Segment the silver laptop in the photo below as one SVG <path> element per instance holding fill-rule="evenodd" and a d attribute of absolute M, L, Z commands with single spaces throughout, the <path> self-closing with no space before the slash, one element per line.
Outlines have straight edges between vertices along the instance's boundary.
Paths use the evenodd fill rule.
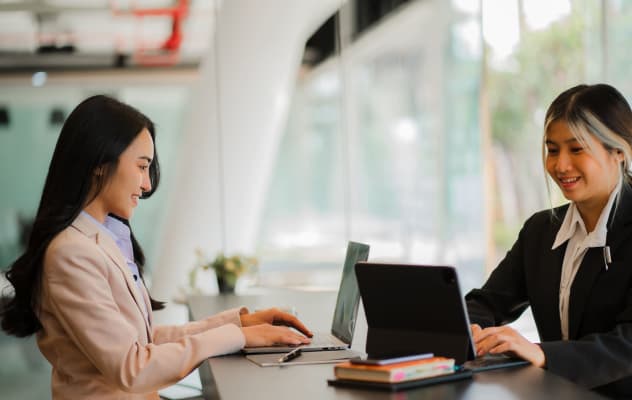
<path fill-rule="evenodd" d="M 369 245 L 350 241 L 348 245 L 336 304 L 330 333 L 320 332 L 315 332 L 310 344 L 301 346 L 302 351 L 340 350 L 349 348 L 352 342 L 360 298 L 354 267 L 358 261 L 367 261 L 369 253 Z M 270 353 L 282 353 L 291 351 L 295 347 L 281 345 L 266 347 L 247 347 L 241 350 L 247 354 Z"/>

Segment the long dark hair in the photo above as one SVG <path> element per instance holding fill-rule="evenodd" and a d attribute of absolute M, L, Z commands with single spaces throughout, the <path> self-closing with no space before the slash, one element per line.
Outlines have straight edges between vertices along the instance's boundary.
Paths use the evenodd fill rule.
<path fill-rule="evenodd" d="M 84 100 L 70 114 L 63 126 L 54 151 L 37 212 L 25 252 L 11 266 L 5 275 L 13 287 L 13 294 L 0 311 L 3 331 L 21 338 L 40 331 L 41 325 L 38 316 L 40 302 L 43 259 L 46 249 L 55 236 L 70 225 L 88 203 L 94 199 L 115 172 L 121 154 L 143 129 L 147 129 L 155 143 L 155 129 L 152 121 L 134 108 L 104 95 L 97 95 Z M 149 168 L 152 191 L 143 193 L 143 199 L 151 196 L 158 186 L 160 175 L 157 152 Z M 145 257 L 139 244 L 132 233 L 132 242 L 135 260 L 142 274 Z M 152 309 L 162 308 L 163 304 L 152 299 Z M 102 174 L 94 174 L 98 167 Z"/>

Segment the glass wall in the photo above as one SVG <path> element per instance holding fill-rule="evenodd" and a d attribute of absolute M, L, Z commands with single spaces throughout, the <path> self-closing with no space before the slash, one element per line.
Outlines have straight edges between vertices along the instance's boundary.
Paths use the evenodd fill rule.
<path fill-rule="evenodd" d="M 632 65 L 632 55 L 626 50 L 632 35 L 632 2 L 623 0 L 609 0 L 606 5 L 605 11 L 606 19 L 606 24 L 604 28 L 605 42 L 604 58 L 606 79 L 612 82 L 626 97 L 628 101 L 632 101 L 632 79 L 630 71 L 630 65 Z"/>
<path fill-rule="evenodd" d="M 346 43 L 344 35 L 340 52 L 326 62 L 300 75 L 261 223 L 258 253 L 263 262 L 263 272 L 278 269 L 285 271 L 329 266 L 339 269 L 346 240 L 366 241 L 372 245 L 371 259 L 426 263 L 448 263 L 460 267 L 464 288 L 479 285 L 513 243 L 524 220 L 534 212 L 565 201 L 553 184 L 549 195 L 540 157 L 544 111 L 559 92 L 580 83 L 611 82 L 630 99 L 632 90 L 626 45 L 631 33 L 632 5 L 624 1 L 551 0 L 545 3 L 535 0 L 448 1 L 411 1 L 386 16 L 382 21 Z M 324 273 L 310 274 L 308 280 L 319 282 Z M 334 288 L 338 277 L 332 274 L 329 284 Z M 346 20 L 342 18 L 340 31 L 344 33 Z"/>
<path fill-rule="evenodd" d="M 614 53 L 622 54 L 618 28 L 619 11 L 616 18 L 602 14 L 612 7 L 623 8 L 618 2 L 605 2 L 554 0 L 544 3 L 535 0 L 509 1 L 485 0 L 483 4 L 483 33 L 488 52 L 485 59 L 489 117 L 493 147 L 493 160 L 488 160 L 494 171 L 494 181 L 489 195 L 494 204 L 494 250 L 492 268 L 516 239 L 518 232 L 526 218 L 536 211 L 566 202 L 554 184 L 549 184 L 552 193 L 547 192 L 546 180 L 542 164 L 542 129 L 546 110 L 553 99 L 564 90 L 581 83 L 611 82 L 629 95 L 629 78 L 611 79 L 608 70 L 621 70 L 622 57 L 607 57 L 612 48 L 619 48 Z"/>
<path fill-rule="evenodd" d="M 480 13 L 476 2 L 452 4 L 441 1 L 409 2 L 388 15 L 379 24 L 348 43 L 344 43 L 336 57 L 303 74 L 297 85 L 288 122 L 268 196 L 261 229 L 259 251 L 266 270 L 307 264 L 310 268 L 328 265 L 339 271 L 346 240 L 357 240 L 372 244 L 371 259 L 428 263 L 450 263 L 462 268 L 466 288 L 482 279 L 484 267 L 483 183 L 478 101 L 480 89 L 481 57 Z M 348 31 L 342 14 L 340 32 Z M 319 274 L 309 278 L 319 280 Z"/>

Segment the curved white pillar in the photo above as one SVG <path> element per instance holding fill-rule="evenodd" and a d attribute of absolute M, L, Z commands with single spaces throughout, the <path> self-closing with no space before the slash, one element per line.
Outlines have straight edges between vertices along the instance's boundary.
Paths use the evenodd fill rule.
<path fill-rule="evenodd" d="M 266 189 L 276 154 L 306 40 L 341 4 L 341 0 L 231 0 L 221 2 L 216 17 L 215 44 L 201 64 L 201 79 L 192 97 L 184 125 L 177 175 L 169 201 L 168 213 L 152 278 L 152 293 L 157 299 L 172 300 L 179 286 L 186 285 L 187 271 L 195 264 L 195 249 L 200 248 L 211 255 L 223 250 L 227 252 L 253 252 Z"/>

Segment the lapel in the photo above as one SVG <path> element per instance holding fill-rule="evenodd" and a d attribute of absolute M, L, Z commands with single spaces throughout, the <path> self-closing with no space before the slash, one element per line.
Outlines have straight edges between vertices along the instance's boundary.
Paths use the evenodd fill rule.
<path fill-rule="evenodd" d="M 572 284 L 569 301 L 569 318 L 568 333 L 570 339 L 576 338 L 579 329 L 586 304 L 598 276 L 604 269 L 603 247 L 597 247 L 588 249 L 580 265 Z"/>
<path fill-rule="evenodd" d="M 611 213 L 608 228 L 607 243 L 610 247 L 613 259 L 615 259 L 614 255 L 629 238 L 632 233 L 632 188 L 626 186 L 621 199 L 616 210 L 616 215 Z"/>
<path fill-rule="evenodd" d="M 148 322 L 149 326 L 148 327 L 150 332 L 152 331 L 153 319 L 151 302 L 149 296 L 148 291 L 144 283 L 145 282 L 141 280 L 141 284 L 144 289 L 143 291 L 142 289 L 142 294 L 143 300 L 146 306 Z M 151 334 L 150 337 L 150 342 L 151 340 Z"/>
<path fill-rule="evenodd" d="M 145 317 L 143 304 L 147 304 L 143 294 L 140 293 L 134 281 L 130 270 L 123 255 L 114 241 L 111 237 L 86 216 L 80 214 L 71 225 L 88 237 L 94 238 L 95 242 L 102 250 L 114 263 L 121 272 L 123 276 L 129 292 L 132 297 L 145 324 L 148 341 L 151 342 L 151 328 L 148 321 Z M 148 314 L 151 315 L 151 307 L 149 304 L 147 307 Z"/>
<path fill-rule="evenodd" d="M 559 208 L 556 212 L 557 216 L 551 221 L 552 227 L 549 231 L 548 236 L 543 242 L 547 245 L 548 256 L 542 259 L 543 266 L 542 273 L 542 279 L 539 280 L 539 296 L 543 296 L 546 307 L 541 307 L 538 312 L 541 313 L 546 313 L 547 317 L 542 319 L 555 322 L 543 325 L 542 340 L 559 340 L 561 337 L 561 328 L 559 310 L 559 295 L 562 265 L 567 243 L 565 243 L 555 249 L 551 249 L 558 231 L 564 218 L 567 208 Z"/>
<path fill-rule="evenodd" d="M 569 303 L 569 338 L 573 338 L 577 337 L 582 318 L 586 305 L 598 276 L 605 271 L 604 249 L 601 247 L 589 248 L 580 266 L 571 288 Z M 616 259 L 617 251 L 627 238 L 628 239 L 632 234 L 632 212 L 629 211 L 632 206 L 632 194 L 626 186 L 620 198 L 619 204 L 614 206 L 609 217 L 606 244 L 610 248 L 612 259 Z"/>

